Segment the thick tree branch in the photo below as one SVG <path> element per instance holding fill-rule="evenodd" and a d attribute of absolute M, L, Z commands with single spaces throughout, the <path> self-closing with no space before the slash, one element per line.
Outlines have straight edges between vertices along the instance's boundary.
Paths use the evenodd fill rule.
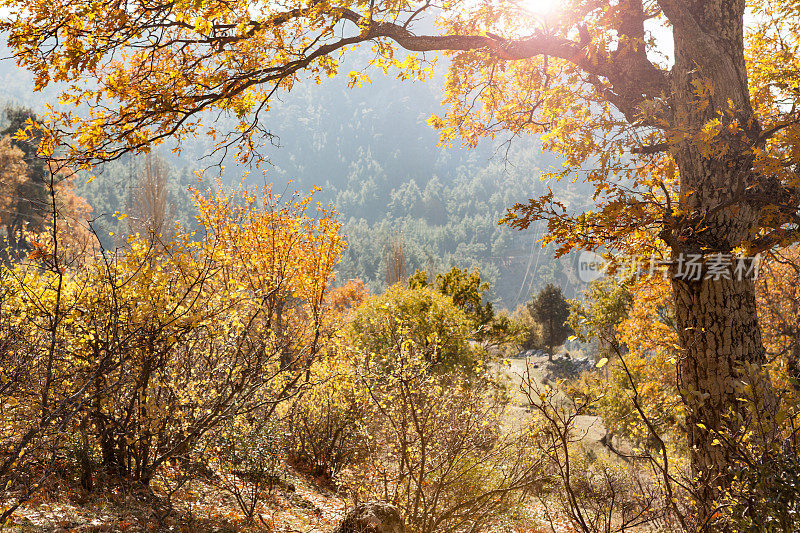
<path fill-rule="evenodd" d="M 625 51 L 619 50 L 612 56 L 588 58 L 586 50 L 587 43 L 575 41 L 542 33 L 520 40 L 507 40 L 495 35 L 464 35 L 416 36 L 402 26 L 386 22 L 373 23 L 364 35 L 370 38 L 390 38 L 408 51 L 467 50 L 487 48 L 500 58 L 506 60 L 522 60 L 538 56 L 550 56 L 569 61 L 590 74 L 603 77 L 611 81 L 616 97 L 614 103 L 632 122 L 638 113 L 637 106 L 648 97 L 660 97 L 669 91 L 669 76 L 647 60 L 643 39 L 643 26 L 644 14 L 638 1 L 638 13 L 630 26 L 640 28 L 636 31 L 626 29 L 633 34 Z M 347 12 L 342 17 L 357 23 L 361 20 L 356 12 Z"/>

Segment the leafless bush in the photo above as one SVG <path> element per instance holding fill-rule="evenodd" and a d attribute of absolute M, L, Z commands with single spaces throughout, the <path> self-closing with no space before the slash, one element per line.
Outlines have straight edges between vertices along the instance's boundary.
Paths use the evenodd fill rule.
<path fill-rule="evenodd" d="M 587 448 L 584 442 L 585 433 L 578 428 L 577 421 L 591 409 L 597 398 L 586 397 L 572 398 L 549 386 L 536 384 L 528 372 L 523 376 L 521 390 L 542 425 L 543 440 L 539 441 L 540 453 L 546 458 L 550 484 L 540 497 L 550 516 L 566 516 L 576 530 L 585 533 L 621 533 L 642 527 L 655 528 L 660 531 L 686 531 L 685 507 L 678 502 L 686 502 L 687 487 L 671 470 L 669 454 L 664 446 L 661 457 L 644 452 L 633 455 L 608 459 Z"/>
<path fill-rule="evenodd" d="M 542 461 L 530 452 L 536 435 L 528 431 L 505 431 L 501 426 L 508 398 L 482 375 L 468 375 L 459 370 L 439 373 L 420 361 L 396 367 L 387 375 L 386 367 L 365 365 L 361 370 L 364 384 L 374 408 L 374 416 L 367 422 L 371 445 L 368 461 L 349 472 L 350 487 L 357 499 L 380 499 L 398 506 L 415 531 L 426 533 L 441 532 L 484 531 L 493 521 L 515 509 L 542 481 Z"/>

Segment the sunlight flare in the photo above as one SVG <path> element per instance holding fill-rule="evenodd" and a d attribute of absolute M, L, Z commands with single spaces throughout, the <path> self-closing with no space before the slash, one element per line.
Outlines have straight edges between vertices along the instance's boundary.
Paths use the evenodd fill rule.
<path fill-rule="evenodd" d="M 545 0 L 519 0 L 519 6 L 526 11 L 533 15 L 540 17 L 548 17 L 555 13 L 564 2 L 563 1 Z"/>

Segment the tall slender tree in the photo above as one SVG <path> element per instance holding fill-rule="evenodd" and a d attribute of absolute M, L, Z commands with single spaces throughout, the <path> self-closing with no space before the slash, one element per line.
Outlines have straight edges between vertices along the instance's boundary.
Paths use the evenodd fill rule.
<path fill-rule="evenodd" d="M 385 253 L 386 272 L 385 279 L 387 285 L 393 285 L 397 283 L 405 283 L 407 278 L 406 252 L 403 240 L 402 235 L 396 235 L 387 246 Z"/>
<path fill-rule="evenodd" d="M 3 234 L 0 240 L 0 258 L 7 260 L 19 246 L 18 241 L 22 238 L 19 234 L 19 223 L 20 219 L 16 200 L 23 195 L 22 190 L 29 180 L 28 173 L 28 168 L 24 161 L 22 151 L 12 145 L 11 138 L 7 136 L 0 139 L 0 226 L 3 230 Z"/>
<path fill-rule="evenodd" d="M 131 191 L 128 201 L 128 213 L 129 227 L 132 233 L 138 233 L 153 240 L 162 240 L 166 242 L 170 240 L 172 228 L 170 224 L 170 218 L 174 218 L 174 208 L 169 202 L 168 179 L 168 167 L 166 162 L 158 156 L 148 153 L 145 157 L 144 162 L 139 171 L 137 182 Z"/>
<path fill-rule="evenodd" d="M 25 230 L 34 231 L 40 230 L 49 210 L 48 194 L 49 196 L 48 175 L 44 160 L 37 155 L 37 147 L 40 136 L 34 133 L 27 139 L 15 139 L 16 132 L 38 122 L 36 115 L 30 109 L 9 106 L 3 111 L 5 127 L 1 130 L 3 158 L 2 164 L 3 184 L 5 198 L 0 205 L 3 210 L 0 214 L 0 223 L 5 229 L 5 241 L 3 247 L 15 255 L 27 247 Z"/>

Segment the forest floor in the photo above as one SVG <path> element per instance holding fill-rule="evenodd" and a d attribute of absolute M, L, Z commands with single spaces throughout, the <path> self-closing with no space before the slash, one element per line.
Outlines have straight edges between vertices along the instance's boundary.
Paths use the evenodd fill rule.
<path fill-rule="evenodd" d="M 92 491 L 88 492 L 56 477 L 15 513 L 9 528 L 0 530 L 20 533 L 51 531 L 63 533 L 147 531 L 212 532 L 327 533 L 333 530 L 345 513 L 350 503 L 326 488 L 325 484 L 287 467 L 281 481 L 259 507 L 254 520 L 248 523 L 232 494 L 222 490 L 209 479 L 193 479 L 180 486 L 170 476 L 169 470 L 148 487 L 133 488 L 108 476 L 98 476 Z M 509 382 L 512 398 L 508 421 L 512 425 L 525 423 L 533 414 L 520 388 L 525 372 L 538 384 L 552 383 L 551 365 L 545 357 L 530 357 L 526 359 L 510 359 L 510 365 L 498 370 Z M 520 516 L 494 527 L 491 533 L 568 533 L 570 529 L 563 517 L 548 516 L 541 502 L 533 501 L 520 511 Z M 577 428 L 584 444 L 599 453 L 608 453 L 600 442 L 606 431 L 598 417 L 589 415 L 577 418 Z"/>
<path fill-rule="evenodd" d="M 127 489 L 112 480 L 102 480 L 90 494 L 79 488 L 50 486 L 16 511 L 9 526 L 0 530 L 16 533 L 52 532 L 61 533 L 164 532 L 206 533 L 262 532 L 267 533 L 330 533 L 341 520 L 351 504 L 318 484 L 311 478 L 290 471 L 287 484 L 277 489 L 259 505 L 256 519 L 248 523 L 232 496 L 201 480 L 195 480 L 170 494 L 157 484 L 152 488 Z M 548 516 L 543 505 L 534 501 L 521 510 L 519 516 L 493 526 L 490 533 L 571 533 L 564 517 Z"/>
<path fill-rule="evenodd" d="M 233 495 L 221 489 L 209 480 L 193 479 L 179 487 L 171 486 L 169 479 L 158 478 L 148 487 L 133 488 L 114 479 L 106 478 L 96 480 L 96 485 L 91 492 L 73 486 L 65 487 L 53 484 L 38 492 L 32 500 L 16 511 L 10 529 L 13 533 L 49 531 L 64 533 L 68 532 L 165 531 L 188 532 L 245 532 L 249 531 L 321 533 L 332 530 L 341 519 L 346 509 L 345 502 L 311 478 L 288 468 L 283 480 L 259 506 L 255 517 L 250 523 L 246 520 Z"/>

